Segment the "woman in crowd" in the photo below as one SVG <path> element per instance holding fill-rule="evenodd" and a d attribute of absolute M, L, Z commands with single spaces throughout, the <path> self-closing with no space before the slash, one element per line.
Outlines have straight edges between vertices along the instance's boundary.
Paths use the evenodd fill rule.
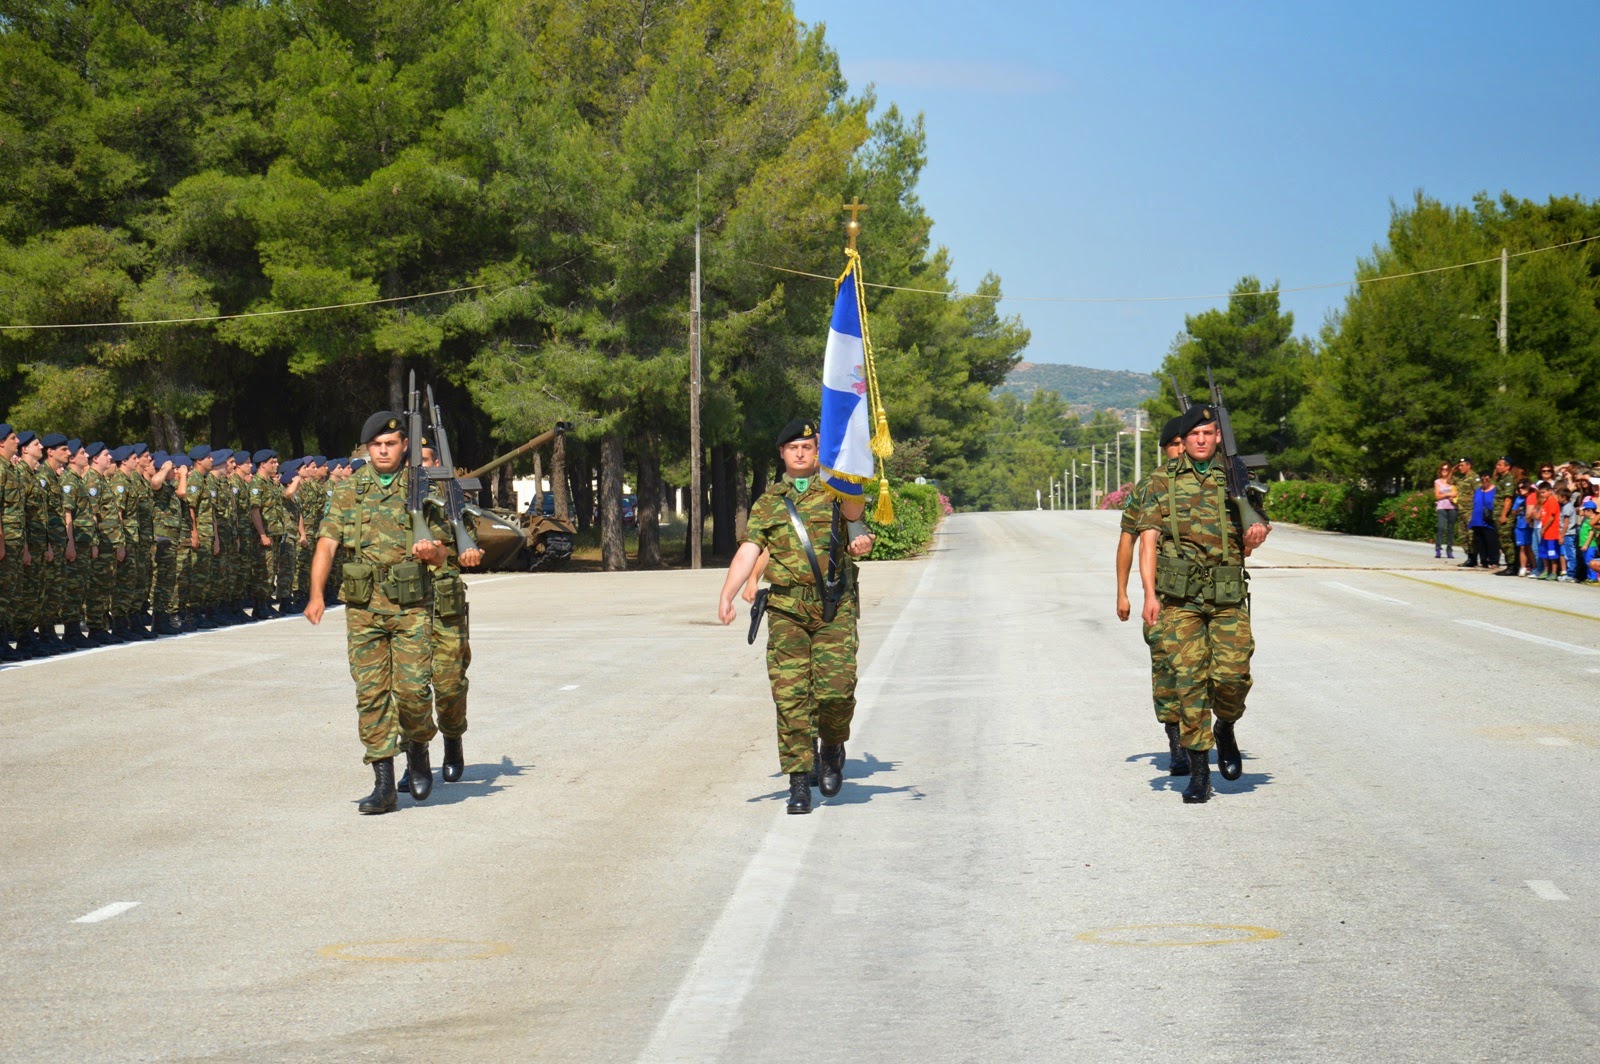
<path fill-rule="evenodd" d="M 1450 477 L 1451 465 L 1447 462 L 1440 464 L 1434 483 L 1434 491 L 1436 502 L 1436 534 L 1435 541 L 1436 557 L 1453 558 L 1453 545 L 1455 537 L 1455 528 L 1458 517 L 1457 490 L 1453 485 Z"/>

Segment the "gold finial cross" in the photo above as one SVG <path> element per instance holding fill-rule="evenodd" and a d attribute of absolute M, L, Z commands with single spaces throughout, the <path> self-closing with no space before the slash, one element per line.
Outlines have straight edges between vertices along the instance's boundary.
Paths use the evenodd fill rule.
<path fill-rule="evenodd" d="M 867 209 L 867 205 L 861 204 L 858 196 L 854 196 L 850 204 L 843 205 L 842 210 L 850 212 L 850 219 L 845 225 L 848 241 L 848 245 L 851 250 L 856 250 L 856 241 L 862 230 L 858 215 L 860 211 Z"/>

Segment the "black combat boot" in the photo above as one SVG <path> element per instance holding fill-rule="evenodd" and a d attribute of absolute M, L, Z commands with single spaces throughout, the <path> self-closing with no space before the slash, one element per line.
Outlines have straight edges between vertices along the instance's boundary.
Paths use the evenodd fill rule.
<path fill-rule="evenodd" d="M 373 792 L 359 803 L 358 809 L 361 814 L 381 814 L 396 810 L 398 805 L 394 776 L 394 764 L 392 758 L 386 758 L 372 763 L 375 779 L 375 786 Z"/>
<path fill-rule="evenodd" d="M 1179 733 L 1179 724 L 1175 722 L 1166 722 L 1164 728 L 1169 744 L 1169 775 L 1176 776 L 1185 776 L 1190 774 L 1190 768 L 1188 752 L 1181 744 Z"/>
<path fill-rule="evenodd" d="M 156 634 L 151 627 L 147 627 L 147 617 L 143 612 L 136 612 L 130 616 L 131 631 L 134 639 L 147 640 L 156 638 Z"/>
<path fill-rule="evenodd" d="M 1213 793 L 1210 781 L 1209 751 L 1188 750 L 1191 773 L 1189 783 L 1183 793 L 1183 803 L 1203 803 L 1208 801 Z"/>
<path fill-rule="evenodd" d="M 425 742 L 410 742 L 407 746 L 407 766 L 406 775 L 409 780 L 409 789 L 414 799 L 418 802 L 425 801 L 430 795 L 433 782 L 429 760 L 429 744 Z"/>
<path fill-rule="evenodd" d="M 790 794 L 786 811 L 790 814 L 809 814 L 811 810 L 811 786 L 808 772 L 798 772 L 789 774 Z"/>
<path fill-rule="evenodd" d="M 811 787 L 818 787 L 820 780 L 820 746 L 818 736 L 812 736 L 813 766 L 808 775 L 808 782 Z"/>
<path fill-rule="evenodd" d="M 169 613 L 163 613 L 156 616 L 155 632 L 159 635 L 170 636 L 182 634 L 183 627 L 177 614 Z"/>
<path fill-rule="evenodd" d="M 24 655 L 17 650 L 12 649 L 10 634 L 0 629 L 0 663 L 14 663 L 24 660 Z"/>
<path fill-rule="evenodd" d="M 1214 723 L 1214 732 L 1219 772 L 1225 780 L 1237 780 L 1242 772 L 1242 760 L 1234 732 L 1234 721 L 1218 720 Z"/>
<path fill-rule="evenodd" d="M 464 769 L 464 755 L 462 741 L 462 737 L 452 737 L 446 736 L 443 740 L 444 751 L 442 763 L 441 779 L 446 782 L 456 782 L 461 779 Z"/>
<path fill-rule="evenodd" d="M 842 786 L 843 772 L 845 760 L 845 747 L 843 743 L 836 744 L 822 743 L 820 750 L 821 771 L 820 776 L 820 789 L 823 797 L 832 797 L 838 794 Z"/>
<path fill-rule="evenodd" d="M 44 624 L 39 626 L 40 641 L 44 649 L 45 656 L 51 656 L 63 653 L 69 649 L 64 640 L 57 632 L 54 624 Z"/>
<path fill-rule="evenodd" d="M 76 621 L 70 621 L 63 625 L 64 634 L 63 639 L 68 648 L 72 650 L 88 649 L 95 645 L 89 639 L 81 624 Z"/>

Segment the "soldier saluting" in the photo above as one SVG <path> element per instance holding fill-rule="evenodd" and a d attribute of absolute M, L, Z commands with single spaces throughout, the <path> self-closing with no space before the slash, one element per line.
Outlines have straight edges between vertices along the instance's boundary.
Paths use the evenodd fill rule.
<path fill-rule="evenodd" d="M 334 489 L 327 512 L 319 525 L 304 616 L 317 625 L 325 613 L 324 590 L 339 546 L 348 551 L 340 594 L 346 608 L 348 657 L 356 688 L 360 737 L 375 778 L 374 791 L 357 806 L 362 814 L 382 814 L 398 807 L 393 760 L 405 736 L 412 795 L 419 802 L 429 797 L 432 779 L 427 747 L 435 732 L 429 689 L 431 661 L 430 634 L 431 582 L 429 571 L 447 560 L 440 529 L 433 538 L 413 541 L 413 525 L 407 508 L 408 476 L 404 420 L 392 411 L 378 411 L 367 420 L 360 435 L 370 462 Z"/>
<path fill-rule="evenodd" d="M 1183 440 L 1184 453 L 1150 477 L 1137 523 L 1140 575 L 1144 590 L 1143 621 L 1153 629 L 1152 638 L 1169 649 L 1179 710 L 1181 743 L 1188 752 L 1191 775 L 1182 799 L 1187 803 L 1205 802 L 1210 798 L 1209 751 L 1218 748 L 1218 766 L 1225 779 L 1237 779 L 1242 767 L 1233 724 L 1242 717 L 1251 685 L 1250 664 L 1253 648 L 1244 558 L 1264 542 L 1271 528 L 1262 520 L 1245 527 L 1238 505 L 1230 498 L 1219 448 L 1221 438 L 1215 406 L 1196 404 L 1180 417 L 1177 429 Z"/>
<path fill-rule="evenodd" d="M 719 620 L 727 626 L 736 616 L 733 600 L 765 549 L 770 555 L 766 572 L 770 580 L 767 666 L 776 710 L 780 768 L 790 779 L 789 814 L 808 814 L 811 810 L 810 780 L 818 761 L 813 739 L 820 738 L 820 787 L 825 797 L 837 794 L 842 784 L 845 750 L 855 707 L 859 599 L 854 558 L 870 553 L 874 539 L 863 520 L 864 500 L 835 501 L 820 479 L 816 422 L 796 419 L 784 428 L 775 441 L 786 474 L 756 501 L 749 516 L 746 535 L 729 568 L 719 599 Z M 823 568 L 836 568 L 825 555 L 837 534 L 847 555 L 839 560 L 837 588 L 824 588 Z M 835 510 L 847 525 L 840 530 Z"/>

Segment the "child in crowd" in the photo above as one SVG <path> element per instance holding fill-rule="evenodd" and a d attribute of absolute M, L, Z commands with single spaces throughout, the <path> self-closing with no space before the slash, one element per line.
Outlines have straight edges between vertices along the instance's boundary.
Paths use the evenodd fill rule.
<path fill-rule="evenodd" d="M 1597 538 L 1596 518 L 1600 505 L 1592 498 L 1584 501 L 1579 508 L 1579 526 L 1577 538 L 1578 562 L 1575 578 L 1581 582 L 1590 582 L 1600 579 L 1593 574 L 1590 563 L 1594 561 L 1600 552 L 1597 548 Z"/>
<path fill-rule="evenodd" d="M 1560 512 L 1560 506 L 1550 481 L 1540 481 L 1529 522 L 1537 528 L 1535 547 L 1539 569 L 1536 578 L 1542 580 L 1557 580 L 1563 534 Z"/>
<path fill-rule="evenodd" d="M 1573 582 L 1576 578 L 1576 568 L 1578 525 L 1576 501 L 1572 490 L 1564 486 L 1557 488 L 1556 493 L 1560 508 L 1560 519 L 1563 532 L 1561 543 L 1561 561 L 1559 582 Z"/>

